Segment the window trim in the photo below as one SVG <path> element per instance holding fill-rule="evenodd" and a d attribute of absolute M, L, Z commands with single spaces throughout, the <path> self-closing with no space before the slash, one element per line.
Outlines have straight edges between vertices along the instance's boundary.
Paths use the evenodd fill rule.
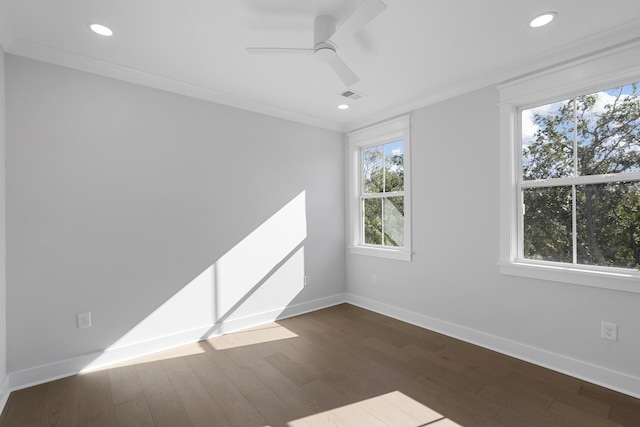
<path fill-rule="evenodd" d="M 348 183 L 348 231 L 349 241 L 348 246 L 350 253 L 404 261 L 411 261 L 412 257 L 411 242 L 411 164 L 410 115 L 405 115 L 369 127 L 351 132 L 347 134 L 348 163 L 347 168 L 349 176 Z M 361 149 L 368 146 L 385 144 L 403 139 L 404 145 L 404 201 L 405 205 L 404 214 L 404 248 L 398 248 L 364 244 L 362 233 L 362 213 L 360 200 L 362 181 Z"/>
<path fill-rule="evenodd" d="M 533 106 L 542 105 L 601 90 L 640 81 L 640 41 L 621 46 L 570 62 L 498 86 L 500 98 L 499 106 L 500 124 L 500 245 L 498 266 L 501 274 L 616 290 L 636 293 L 640 293 L 640 272 L 630 269 L 576 265 L 524 259 L 519 257 L 519 223 L 519 174 L 521 170 L 520 111 Z"/>

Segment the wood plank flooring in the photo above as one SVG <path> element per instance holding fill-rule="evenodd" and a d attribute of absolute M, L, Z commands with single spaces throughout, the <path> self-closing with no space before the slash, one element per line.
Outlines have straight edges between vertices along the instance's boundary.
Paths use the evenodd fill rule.
<path fill-rule="evenodd" d="M 404 426 L 411 427 L 480 426 L 640 426 L 640 400 L 347 304 L 338 306 L 201 342 L 99 371 L 66 378 L 11 393 L 0 420 L 0 426 L 20 427 L 33 426 L 235 426 L 241 427 L 286 426 Z"/>

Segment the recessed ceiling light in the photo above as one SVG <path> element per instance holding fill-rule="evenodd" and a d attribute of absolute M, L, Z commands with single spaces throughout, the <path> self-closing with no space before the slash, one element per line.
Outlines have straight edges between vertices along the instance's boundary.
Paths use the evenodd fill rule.
<path fill-rule="evenodd" d="M 536 17 L 532 20 L 529 22 L 530 27 L 535 28 L 541 27 L 548 24 L 557 16 L 557 12 L 546 12 Z"/>
<path fill-rule="evenodd" d="M 113 31 L 109 28 L 103 25 L 95 23 L 93 23 L 89 25 L 89 26 L 92 31 L 102 36 L 109 37 L 113 35 Z"/>
<path fill-rule="evenodd" d="M 338 109 L 343 110 L 349 109 L 350 107 L 350 105 L 348 104 L 340 104 L 339 106 L 338 104 Z"/>

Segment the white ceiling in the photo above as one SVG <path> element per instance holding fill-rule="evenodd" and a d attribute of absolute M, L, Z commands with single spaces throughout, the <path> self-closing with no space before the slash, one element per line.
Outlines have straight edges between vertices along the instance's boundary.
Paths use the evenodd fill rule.
<path fill-rule="evenodd" d="M 359 0 L 0 0 L 0 41 L 6 52 L 126 80 L 250 110 L 337 130 L 351 130 L 443 99 L 616 45 L 640 40 L 640 0 L 383 0 L 388 8 L 348 42 L 338 48 L 338 53 L 361 79 L 351 88 L 368 96 L 350 103 L 352 108 L 343 112 L 335 107 L 345 99 L 338 95 L 346 89 L 329 66 L 308 55 L 248 55 L 244 48 L 250 46 L 307 47 L 313 46 L 313 20 L 317 15 L 328 14 L 337 17 L 338 25 L 360 4 Z M 557 12 L 559 17 L 547 27 L 532 29 L 527 24 L 536 14 L 551 10 Z M 103 38 L 89 31 L 88 22 L 104 23 L 115 31 L 115 37 Z"/>

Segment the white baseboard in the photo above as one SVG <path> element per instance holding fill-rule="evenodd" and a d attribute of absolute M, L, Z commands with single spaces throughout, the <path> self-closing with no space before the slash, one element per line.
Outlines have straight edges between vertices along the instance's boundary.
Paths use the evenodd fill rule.
<path fill-rule="evenodd" d="M 576 359 L 530 346 L 442 320 L 377 301 L 352 294 L 346 294 L 346 302 L 396 319 L 455 338 L 550 369 L 565 374 L 635 397 L 640 399 L 640 378 L 598 366 Z"/>
<path fill-rule="evenodd" d="M 200 341 L 205 338 L 210 338 L 277 320 L 302 314 L 339 304 L 345 302 L 345 295 L 341 293 L 330 296 L 269 311 L 238 319 L 230 319 L 214 325 L 209 325 L 172 335 L 158 338 L 128 346 L 84 355 L 11 373 L 7 377 L 3 383 L 6 391 L 3 397 L 5 401 L 10 391 L 16 390 L 81 373 L 102 368 L 115 364 Z"/>
<path fill-rule="evenodd" d="M 4 406 L 5 407 L 9 397 L 10 392 L 9 387 L 9 375 L 5 375 L 5 376 L 0 383 L 0 414 L 4 410 Z"/>
<path fill-rule="evenodd" d="M 351 294 L 336 294 L 331 296 L 237 319 L 231 319 L 219 324 L 204 327 L 116 349 L 81 356 L 8 374 L 0 385 L 0 412 L 8 398 L 9 392 L 87 371 L 96 369 L 199 341 L 205 337 L 212 337 L 340 304 L 345 302 L 427 329 L 514 357 L 541 366 L 632 396 L 640 398 L 640 379 L 626 374 L 496 336 L 367 298 Z"/>

